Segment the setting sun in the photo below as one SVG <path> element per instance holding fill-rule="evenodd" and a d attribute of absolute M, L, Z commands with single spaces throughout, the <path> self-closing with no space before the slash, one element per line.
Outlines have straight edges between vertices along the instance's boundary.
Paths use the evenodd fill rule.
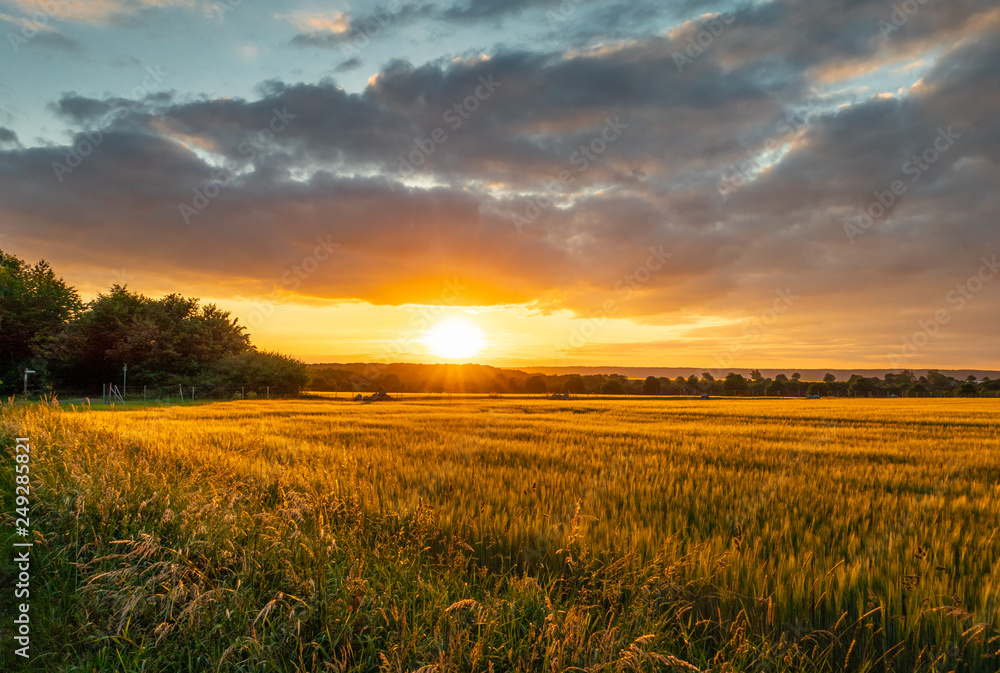
<path fill-rule="evenodd" d="M 455 360 L 462 360 L 478 355 L 485 347 L 485 335 L 478 325 L 471 320 L 463 317 L 449 317 L 441 320 L 428 330 L 422 341 L 433 355 L 444 358 Z"/>

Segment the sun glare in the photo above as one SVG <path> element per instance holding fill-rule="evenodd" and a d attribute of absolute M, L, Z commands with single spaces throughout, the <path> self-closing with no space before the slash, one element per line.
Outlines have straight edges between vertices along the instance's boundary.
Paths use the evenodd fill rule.
<path fill-rule="evenodd" d="M 455 360 L 463 360 L 478 355 L 485 348 L 485 335 L 476 323 L 469 319 L 462 317 L 450 317 L 442 320 L 429 329 L 422 340 L 432 354 L 443 358 Z"/>

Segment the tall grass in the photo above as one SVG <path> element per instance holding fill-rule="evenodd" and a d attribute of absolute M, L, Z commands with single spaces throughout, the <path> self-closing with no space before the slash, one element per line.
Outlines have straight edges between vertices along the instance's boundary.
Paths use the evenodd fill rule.
<path fill-rule="evenodd" d="M 361 405 L 333 402 L 239 402 L 190 407 L 97 411 L 21 406 L 0 410 L 0 438 L 10 455 L 13 436 L 31 436 L 36 447 L 33 465 L 37 628 L 31 665 L 38 670 L 277 671 L 455 670 L 990 671 L 1000 670 L 1000 533 L 1000 428 L 995 403 L 974 400 L 571 402 L 458 399 Z M 0 472 L 5 532 L 11 529 L 13 464 L 9 454 Z M 10 617 L 10 599 L 0 603 L 1 619 Z M 0 661 L 19 665 L 5 650 Z"/>

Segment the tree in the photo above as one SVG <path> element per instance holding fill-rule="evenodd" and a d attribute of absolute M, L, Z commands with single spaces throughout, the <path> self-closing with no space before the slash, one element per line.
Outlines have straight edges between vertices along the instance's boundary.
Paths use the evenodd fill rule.
<path fill-rule="evenodd" d="M 797 396 L 801 394 L 801 389 L 800 385 L 801 381 L 801 373 L 796 372 L 791 375 L 791 381 L 789 385 L 789 388 L 792 394 Z"/>
<path fill-rule="evenodd" d="M 852 375 L 848 389 L 848 393 L 853 396 L 858 397 L 866 397 L 871 395 L 876 389 L 875 380 L 858 375 Z"/>
<path fill-rule="evenodd" d="M 620 380 L 616 378 L 612 378 L 603 385 L 601 392 L 607 395 L 621 395 L 625 394 L 625 389 Z"/>
<path fill-rule="evenodd" d="M 659 395 L 661 392 L 660 382 L 658 378 L 654 376 L 648 376 L 645 380 L 642 392 L 645 395 Z"/>
<path fill-rule="evenodd" d="M 952 379 L 942 374 L 937 370 L 929 370 L 927 374 L 927 378 L 931 387 L 938 392 L 943 392 L 952 389 Z"/>
<path fill-rule="evenodd" d="M 243 325 L 213 305 L 200 306 L 198 300 L 174 294 L 155 300 L 114 285 L 108 294 L 99 294 L 71 324 L 65 332 L 64 348 L 66 357 L 59 375 L 69 384 L 93 388 L 104 382 L 120 379 L 122 366 L 128 364 L 130 381 L 137 385 L 174 385 L 195 380 L 212 364 L 223 358 L 250 350 L 249 338 Z"/>
<path fill-rule="evenodd" d="M 784 384 L 788 383 L 789 379 L 784 373 L 780 373 L 775 376 L 775 381 Z"/>
<path fill-rule="evenodd" d="M 207 373 L 201 381 L 202 385 L 219 390 L 242 388 L 262 394 L 269 388 L 272 395 L 293 395 L 308 381 L 307 368 L 303 363 L 293 358 L 272 352 L 254 350 L 225 356 L 211 364 Z"/>
<path fill-rule="evenodd" d="M 572 375 L 566 382 L 564 386 L 564 392 L 568 394 L 583 394 L 585 391 L 585 384 L 581 375 Z"/>
<path fill-rule="evenodd" d="M 40 381 L 48 383 L 48 360 L 58 356 L 59 342 L 70 320 L 81 310 L 82 306 L 76 290 L 57 277 L 45 260 L 31 266 L 18 258 L 0 251 L 0 391 L 8 393 L 21 391 L 18 384 L 26 369 L 34 369 Z"/>
<path fill-rule="evenodd" d="M 785 384 L 781 381 L 775 380 L 769 384 L 766 389 L 766 395 L 771 396 L 783 396 L 785 393 Z"/>
<path fill-rule="evenodd" d="M 927 388 L 923 384 L 919 383 L 915 383 L 908 387 L 907 394 L 910 397 L 923 397 L 927 395 Z"/>
<path fill-rule="evenodd" d="M 807 388 L 807 396 L 813 396 L 817 395 L 823 397 L 830 395 L 830 389 L 828 383 L 824 382 L 814 382 Z"/>
<path fill-rule="evenodd" d="M 836 377 L 831 373 L 827 373 L 823 378 L 823 381 L 828 384 L 832 384 L 836 381 Z"/>
<path fill-rule="evenodd" d="M 979 394 L 975 383 L 971 382 L 967 382 L 960 385 L 957 390 L 956 395 L 960 397 L 975 397 Z"/>
<path fill-rule="evenodd" d="M 538 374 L 527 379 L 525 386 L 525 392 L 528 394 L 545 394 L 547 391 L 547 387 L 544 378 Z"/>
<path fill-rule="evenodd" d="M 761 381 L 763 377 L 759 370 L 751 370 L 750 375 L 751 379 L 755 382 Z"/>
<path fill-rule="evenodd" d="M 388 373 L 379 379 L 378 384 L 379 387 L 384 388 L 389 392 L 399 392 L 404 388 L 398 375 L 394 373 Z"/>
<path fill-rule="evenodd" d="M 723 384 L 723 389 L 726 395 L 744 395 L 748 388 L 748 383 L 742 375 L 730 372 L 726 377 Z"/>

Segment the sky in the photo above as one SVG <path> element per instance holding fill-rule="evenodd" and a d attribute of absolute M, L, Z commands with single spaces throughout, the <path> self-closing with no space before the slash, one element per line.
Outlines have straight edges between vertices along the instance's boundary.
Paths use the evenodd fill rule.
<path fill-rule="evenodd" d="M 443 0 L 343 2 L 204 0 L 0 0 L 0 249 L 32 262 L 44 258 L 88 300 L 117 283 L 154 297 L 177 291 L 234 312 L 259 347 L 290 353 L 310 362 L 471 361 L 502 366 L 554 365 L 693 366 L 724 372 L 761 367 L 1000 368 L 997 333 L 1000 302 L 1000 7 L 992 0 L 751 1 Z"/>

